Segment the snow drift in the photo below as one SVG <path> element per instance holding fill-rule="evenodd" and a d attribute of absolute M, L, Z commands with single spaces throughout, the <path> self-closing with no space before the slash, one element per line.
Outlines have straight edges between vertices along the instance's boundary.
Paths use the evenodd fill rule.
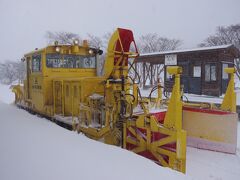
<path fill-rule="evenodd" d="M 126 179 L 187 179 L 185 175 L 167 168 L 159 166 L 149 160 L 121 148 L 104 144 L 87 138 L 74 132 L 66 130 L 43 118 L 31 115 L 23 110 L 19 109 L 12 105 L 7 105 L 0 102 L 0 124 L 0 142 L 1 146 L 0 151 L 0 179 L 20 179 L 25 180 L 62 179 L 68 179 L 72 180 L 77 179 L 117 179 L 121 180 Z"/>
<path fill-rule="evenodd" d="M 149 160 L 137 155 L 133 153 L 117 147 L 104 144 L 90 139 L 80 134 L 66 130 L 47 120 L 33 115 L 10 104 L 14 101 L 14 95 L 8 87 L 0 84 L 0 180 L 9 180 L 14 179 L 22 180 L 67 179 L 71 180 L 78 179 L 127 179 L 184 179 L 198 179 L 202 180 L 223 179 L 239 180 L 240 174 L 240 123 L 238 123 L 238 140 L 237 155 L 227 154 L 187 147 L 187 176 L 167 168 L 160 167 Z M 240 99 L 240 94 L 238 91 L 238 99 Z"/>

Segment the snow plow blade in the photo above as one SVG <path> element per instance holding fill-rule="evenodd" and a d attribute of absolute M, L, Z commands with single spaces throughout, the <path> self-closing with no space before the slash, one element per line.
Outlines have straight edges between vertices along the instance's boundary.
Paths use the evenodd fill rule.
<path fill-rule="evenodd" d="M 210 104 L 210 107 L 204 107 L 200 103 L 199 107 L 186 103 L 183 107 L 183 129 L 187 131 L 187 145 L 198 148 L 216 151 L 228 153 L 236 154 L 237 142 L 237 127 L 238 115 L 236 112 L 236 94 L 234 91 L 234 78 L 235 68 L 225 68 L 225 72 L 230 75 L 230 80 L 222 104 L 218 109 L 214 104 Z"/>
<path fill-rule="evenodd" d="M 222 152 L 236 154 L 237 138 L 237 121 L 238 117 L 237 113 L 234 113 L 217 110 L 204 110 L 199 108 L 185 107 L 183 109 L 183 129 L 187 131 L 187 145 L 193 147 L 210 150 Z"/>

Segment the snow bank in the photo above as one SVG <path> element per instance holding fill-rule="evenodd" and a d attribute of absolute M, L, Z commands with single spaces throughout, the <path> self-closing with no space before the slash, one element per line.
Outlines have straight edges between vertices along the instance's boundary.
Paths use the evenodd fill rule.
<path fill-rule="evenodd" d="M 184 95 L 183 100 L 185 101 L 186 100 L 196 102 L 201 102 L 212 103 L 221 104 L 223 100 L 224 96 L 224 95 L 220 97 L 211 96 L 205 95 L 200 95 L 184 93 Z M 151 90 L 152 89 L 141 89 L 141 93 L 143 97 L 144 96 L 148 97 Z M 240 106 L 240 89 L 236 89 L 238 90 L 235 90 L 237 98 L 236 102 L 238 106 L 239 104 Z M 157 97 L 157 91 L 155 91 L 152 93 L 152 97 Z M 164 99 L 165 99 L 164 95 L 163 98 Z"/>
<path fill-rule="evenodd" d="M 114 179 L 118 180 L 129 179 L 166 179 L 191 179 L 181 173 L 172 170 L 168 168 L 164 168 L 157 165 L 149 160 L 123 149 L 113 146 L 108 145 L 95 141 L 71 131 L 66 130 L 43 118 L 31 115 L 23 110 L 18 109 L 12 105 L 7 105 L 0 102 L 0 145 L 0 179 L 38 180 L 51 179 L 65 180 L 84 179 Z"/>
<path fill-rule="evenodd" d="M 0 83 L 0 102 L 3 102 L 9 104 L 13 102 L 14 102 L 14 97 L 15 99 L 14 93 L 12 93 L 9 85 L 4 85 Z"/>
<path fill-rule="evenodd" d="M 111 146 L 89 139 L 86 137 L 64 129 L 45 119 L 30 114 L 11 105 L 5 104 L 1 102 L 9 103 L 13 102 L 14 96 L 10 91 L 8 86 L 0 85 L 0 175 L 0 179 L 38 180 L 51 179 L 67 179 L 71 180 L 78 179 L 133 179 L 190 179 L 192 178 L 202 180 L 223 179 L 239 180 L 240 174 L 240 123 L 238 123 L 238 144 L 237 155 L 227 154 L 187 147 L 187 176 L 167 168 L 163 168 L 144 158 L 133 153 L 117 147 Z M 197 97 L 191 96 L 196 100 L 205 100 L 204 97 Z M 221 98 L 213 100 L 218 102 Z"/>
<path fill-rule="evenodd" d="M 237 151 L 237 155 L 216 152 L 212 151 L 204 150 L 188 147 L 187 150 L 187 174 L 200 180 L 210 180 L 214 179 L 219 180 L 239 180 L 240 176 L 240 155 L 239 146 Z"/>

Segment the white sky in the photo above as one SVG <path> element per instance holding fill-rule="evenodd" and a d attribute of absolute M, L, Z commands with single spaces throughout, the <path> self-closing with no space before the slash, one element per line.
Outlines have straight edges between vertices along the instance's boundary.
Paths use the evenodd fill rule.
<path fill-rule="evenodd" d="M 123 0 L 119 1 L 109 0 L 39 0 L 0 0 L 0 62 L 7 60 L 17 60 L 21 58 L 23 54 L 36 48 L 44 47 L 46 43 L 45 35 L 46 31 L 67 31 L 79 34 L 84 37 L 88 33 L 101 36 L 106 32 L 110 32 L 119 27 L 129 28 L 133 30 L 136 37 L 142 34 L 149 33 L 158 33 L 159 35 L 171 38 L 178 38 L 184 41 L 183 48 L 189 48 L 194 47 L 209 35 L 215 32 L 216 26 L 240 23 L 240 0 L 147 0 Z"/>

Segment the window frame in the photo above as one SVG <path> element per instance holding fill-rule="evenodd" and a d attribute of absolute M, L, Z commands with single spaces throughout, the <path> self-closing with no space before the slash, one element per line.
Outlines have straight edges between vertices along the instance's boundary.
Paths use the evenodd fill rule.
<path fill-rule="evenodd" d="M 42 55 L 40 54 L 33 54 L 31 57 L 31 72 L 34 73 L 41 73 L 42 71 Z M 33 66 L 35 66 L 34 59 L 35 61 L 37 57 L 38 63 L 38 68 L 37 69 Z"/>
<path fill-rule="evenodd" d="M 228 80 L 229 78 L 228 73 L 225 72 L 224 69 L 229 67 L 227 63 L 222 63 L 222 80 Z M 223 66 L 226 65 L 226 67 Z"/>
<path fill-rule="evenodd" d="M 195 78 L 201 78 L 202 74 L 201 75 L 202 71 L 202 66 L 200 65 L 193 65 L 192 73 L 193 71 L 192 77 Z M 195 68 L 195 67 L 199 67 L 200 68 L 200 72 L 198 73 L 201 73 L 196 75 Z"/>
<path fill-rule="evenodd" d="M 204 81 L 209 83 L 212 82 L 216 82 L 217 80 L 217 64 L 215 63 L 208 62 L 210 63 L 206 63 L 204 67 Z M 206 80 L 206 66 L 209 66 L 209 80 Z M 215 68 L 215 79 L 213 78 L 212 73 L 214 66 Z"/>
<path fill-rule="evenodd" d="M 46 54 L 46 67 L 50 69 L 96 69 L 97 63 L 97 57 L 95 56 L 80 55 L 70 54 L 61 54 L 53 53 L 50 53 Z M 54 58 L 59 61 L 62 61 L 56 66 L 58 67 L 54 67 L 53 63 L 54 62 L 50 63 L 49 60 L 50 58 L 47 56 L 52 56 L 54 60 Z M 89 67 L 86 67 L 85 58 L 91 59 L 93 63 L 93 66 L 89 65 Z M 72 62 L 72 64 L 68 62 L 69 58 L 70 59 L 72 58 L 71 62 Z M 63 66 L 59 66 L 62 62 Z M 60 57 L 57 59 L 58 55 Z M 71 64 L 71 68 L 69 65 Z M 82 59 L 79 58 L 81 57 Z M 51 65 L 49 64 L 53 64 Z"/>

